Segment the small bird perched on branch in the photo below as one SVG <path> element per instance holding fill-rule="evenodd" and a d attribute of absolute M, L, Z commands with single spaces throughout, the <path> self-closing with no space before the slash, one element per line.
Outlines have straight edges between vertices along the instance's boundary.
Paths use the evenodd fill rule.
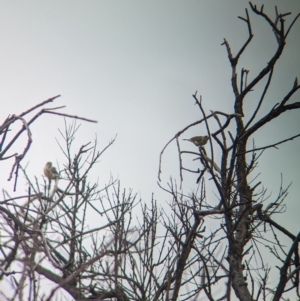
<path fill-rule="evenodd" d="M 50 180 L 54 180 L 59 179 L 59 175 L 55 167 L 53 167 L 51 162 L 47 162 L 44 168 L 44 175 Z"/>
<path fill-rule="evenodd" d="M 189 141 L 193 143 L 194 143 L 194 145 L 198 147 L 202 146 L 206 144 L 209 138 L 209 136 L 197 136 L 193 137 L 189 139 L 182 139 L 184 140 Z"/>

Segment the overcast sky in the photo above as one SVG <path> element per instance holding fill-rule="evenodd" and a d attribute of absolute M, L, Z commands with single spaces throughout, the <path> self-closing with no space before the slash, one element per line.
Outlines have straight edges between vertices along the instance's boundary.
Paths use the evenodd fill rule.
<path fill-rule="evenodd" d="M 160 150 L 179 130 L 202 117 L 191 96 L 196 90 L 202 95 L 204 110 L 221 110 L 228 113 L 233 113 L 233 95 L 230 85 L 231 70 L 225 47 L 220 45 L 226 37 L 235 53 L 248 37 L 247 25 L 236 16 L 245 16 L 245 8 L 250 9 L 248 1 L 240 0 L 214 1 L 205 0 L 189 1 L 111 1 L 92 0 L 86 1 L 68 0 L 28 1 L 0 1 L 0 36 L 1 40 L 0 73 L 0 94 L 1 100 L 0 123 L 10 114 L 18 114 L 38 103 L 57 94 L 62 94 L 50 107 L 67 105 L 63 112 L 97 120 L 97 124 L 82 122 L 77 138 L 77 146 L 93 140 L 97 134 L 100 150 L 117 134 L 116 143 L 104 154 L 93 176 L 101 183 L 107 183 L 111 174 L 121 180 L 122 186 L 140 193 L 144 201 L 150 200 L 152 191 L 160 204 L 170 199 L 156 185 Z M 299 160 L 300 144 L 298 139 L 281 146 L 277 149 L 270 149 L 262 156 L 256 173 L 261 173 L 260 179 L 272 194 L 270 202 L 277 196 L 282 172 L 285 186 L 293 181 L 287 201 L 288 206 L 284 223 L 295 235 L 299 228 Z M 46 160 L 64 164 L 64 158 L 54 138 L 59 138 L 58 128 L 63 129 L 63 119 L 53 115 L 40 117 L 32 126 L 33 144 L 23 163 L 30 176 L 42 177 L 42 170 Z M 265 114 L 290 90 L 296 76 L 300 77 L 300 21 L 297 22 L 287 41 L 287 47 L 276 69 L 271 93 L 262 109 Z M 269 26 L 259 17 L 250 12 L 253 28 L 254 40 L 242 58 L 240 66 L 250 70 L 250 78 L 256 75 L 275 51 L 276 40 Z M 286 112 L 284 117 L 266 127 L 255 138 L 255 144 L 259 147 L 299 133 L 300 124 L 299 112 Z M 291 11 L 293 18 L 300 10 L 300 1 L 272 1 L 254 1 L 258 6 L 263 2 L 271 16 L 275 15 L 274 5 L 278 5 L 279 12 Z M 178 179 L 178 164 L 175 146 L 171 145 L 164 158 L 163 183 L 172 175 Z M 13 184 L 6 182 L 8 172 L 4 172 L 12 162 L 1 163 L 1 186 L 11 192 Z M 206 134 L 205 127 L 202 125 L 189 130 L 183 138 Z M 195 189 L 195 175 L 185 175 L 185 187 L 187 192 Z M 245 109 L 251 110 L 257 102 L 258 90 L 253 92 L 253 99 L 248 98 Z M 187 150 L 196 150 L 192 144 L 184 141 L 181 146 Z M 186 165 L 196 169 L 191 157 L 185 157 Z M 24 193 L 27 185 L 21 184 L 18 193 Z M 299 95 L 290 101 L 299 101 Z M 287 24 L 292 19 L 287 17 Z"/>

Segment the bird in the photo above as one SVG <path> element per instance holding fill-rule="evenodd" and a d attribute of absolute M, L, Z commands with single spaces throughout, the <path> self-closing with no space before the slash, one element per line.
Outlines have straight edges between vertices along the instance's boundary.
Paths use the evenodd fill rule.
<path fill-rule="evenodd" d="M 194 145 L 199 147 L 202 146 L 206 144 L 209 138 L 209 136 L 197 136 L 193 137 L 189 139 L 182 139 L 184 140 L 192 142 Z"/>
<path fill-rule="evenodd" d="M 51 162 L 47 162 L 44 168 L 44 175 L 50 180 L 55 180 L 59 178 L 59 175 L 55 167 L 53 167 Z"/>

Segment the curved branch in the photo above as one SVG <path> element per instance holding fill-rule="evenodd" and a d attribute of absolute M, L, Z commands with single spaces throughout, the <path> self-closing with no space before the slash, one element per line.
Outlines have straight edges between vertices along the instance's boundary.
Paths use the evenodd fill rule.
<path fill-rule="evenodd" d="M 245 132 L 240 138 L 240 139 L 249 138 L 250 134 L 251 135 L 261 127 L 267 123 L 274 119 L 286 111 L 290 110 L 299 109 L 300 109 L 300 102 L 297 102 L 292 104 L 281 106 L 276 107 L 278 108 L 273 108 L 266 116 L 262 118 L 254 125 Z"/>

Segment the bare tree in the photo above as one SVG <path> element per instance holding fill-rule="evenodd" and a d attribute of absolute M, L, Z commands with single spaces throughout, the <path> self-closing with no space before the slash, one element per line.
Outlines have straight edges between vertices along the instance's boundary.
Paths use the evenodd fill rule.
<path fill-rule="evenodd" d="M 287 188 L 281 187 L 277 198 L 267 205 L 265 188 L 259 189 L 261 183 L 250 182 L 251 174 L 256 167 L 261 153 L 271 148 L 290 141 L 300 136 L 300 134 L 286 138 L 271 145 L 266 145 L 262 147 L 249 146 L 249 139 L 255 137 L 261 128 L 288 111 L 300 108 L 300 102 L 290 102 L 291 98 L 300 88 L 297 78 L 291 84 L 291 88 L 279 102 L 273 105 L 267 113 L 263 113 L 262 106 L 271 83 L 275 66 L 285 47 L 289 33 L 300 14 L 295 17 L 286 30 L 285 18 L 292 13 L 279 13 L 275 6 L 276 17 L 273 21 L 263 10 L 263 6 L 259 9 L 250 2 L 252 12 L 262 17 L 270 26 L 275 36 L 277 43 L 277 48 L 267 63 L 256 76 L 249 80 L 248 75 L 250 71 L 242 68 L 238 77 L 238 66 L 239 60 L 252 40 L 253 36 L 250 17 L 247 8 L 245 17 L 239 17 L 248 26 L 248 38 L 236 54 L 232 53 L 229 43 L 225 38 L 223 44 L 227 52 L 232 71 L 231 82 L 234 95 L 233 113 L 226 113 L 217 111 L 207 114 L 197 93 L 193 96 L 203 117 L 198 121 L 189 125 L 175 135 L 166 146 L 175 139 L 178 149 L 181 181 L 185 171 L 194 172 L 184 167 L 183 155 L 191 152 L 182 151 L 178 137 L 188 129 L 201 123 L 205 124 L 210 140 L 210 154 L 200 145 L 198 153 L 192 153 L 204 168 L 195 172 L 199 173 L 197 183 L 203 183 L 205 175 L 209 175 L 214 184 L 215 192 L 219 200 L 217 206 L 212 206 L 212 201 L 206 198 L 203 189 L 199 195 L 184 196 L 171 184 L 168 190 L 174 197 L 174 202 L 183 212 L 190 211 L 194 214 L 194 224 L 187 226 L 184 241 L 181 237 L 182 248 L 179 254 L 183 255 L 187 252 L 184 258 L 193 258 L 193 247 L 195 252 L 199 250 L 195 243 L 194 238 L 200 225 L 199 220 L 215 218 L 215 230 L 203 239 L 205 253 L 200 249 L 198 258 L 201 268 L 198 275 L 203 277 L 194 283 L 197 287 L 195 295 L 202 290 L 209 300 L 229 300 L 233 289 L 238 300 L 279 300 L 284 297 L 286 293 L 293 291 L 299 300 L 299 256 L 298 252 L 299 238 L 300 233 L 292 233 L 271 219 L 274 214 L 283 212 L 283 201 L 287 194 Z M 248 95 L 254 88 L 258 89 L 263 84 L 260 96 L 253 111 L 244 112 L 244 108 Z M 269 259 L 262 254 L 260 246 L 266 246 L 278 261 L 279 269 L 271 269 L 268 264 Z M 225 281 L 224 286 L 225 291 L 223 296 L 213 293 L 214 285 L 221 278 Z M 175 277 L 173 290 L 174 294 L 172 300 L 176 300 L 180 281 L 177 276 L 182 274 L 178 264 L 178 269 L 174 273 Z M 278 272 L 278 283 L 274 286 L 269 286 L 268 281 L 269 274 Z M 282 235 L 290 238 L 290 244 L 287 248 L 281 243 Z M 273 233 L 273 241 L 268 241 L 265 236 L 265 231 Z M 215 131 L 211 130 L 214 121 L 219 129 Z M 232 122 L 235 122 L 236 130 L 232 131 Z M 180 237 L 178 233 L 174 233 L 174 239 Z M 187 260 L 179 266 L 188 265 Z M 264 114 L 260 119 L 258 113 Z M 215 154 L 221 153 L 220 157 Z M 161 172 L 160 166 L 159 177 Z"/>
<path fill-rule="evenodd" d="M 0 161 L 8 160 L 14 158 L 15 160 L 8 178 L 9 182 L 14 176 L 15 174 L 14 192 L 16 189 L 19 169 L 19 165 L 26 155 L 29 150 L 32 143 L 32 134 L 30 126 L 41 116 L 44 114 L 52 114 L 86 121 L 91 122 L 98 122 L 96 121 L 72 115 L 57 112 L 57 110 L 64 108 L 65 106 L 56 107 L 52 108 L 44 108 L 34 114 L 34 116 L 26 120 L 29 114 L 44 106 L 61 96 L 57 95 L 44 101 L 21 113 L 17 115 L 15 114 L 9 115 L 0 127 L 0 135 L 1 139 L 0 146 Z M 22 152 L 20 153 L 10 153 L 14 145 L 18 140 L 23 133 L 27 133 L 27 142 Z M 21 122 L 21 126 L 19 130 L 11 137 L 9 137 L 10 127 L 19 121 Z"/>
<path fill-rule="evenodd" d="M 189 125 L 177 133 L 161 152 L 161 161 L 165 148 L 173 141 L 177 142 L 181 182 L 187 172 L 196 172 L 197 191 L 184 193 L 173 178 L 163 189 L 171 195 L 169 210 L 158 207 L 155 200 L 144 204 L 132 191 L 122 190 L 120 182 L 112 179 L 105 186 L 90 182 L 90 171 L 97 168 L 97 163 L 104 151 L 113 144 L 114 139 L 101 151 L 97 151 L 97 142 L 84 144 L 74 153 L 73 144 L 78 128 L 74 122 L 61 133 L 64 143 L 59 145 L 66 159 L 61 168 L 54 170 L 51 164 L 46 165 L 52 173 L 46 172 L 47 178 L 30 179 L 23 168 L 18 164 L 28 181 L 28 193 L 26 198 L 12 198 L 6 191 L 0 205 L 0 221 L 1 240 L 0 255 L 1 281 L 9 281 L 13 292 L 7 300 L 65 300 L 71 296 L 72 300 L 141 300 L 232 300 L 234 293 L 238 300 L 286 300 L 290 294 L 299 299 L 299 234 L 293 233 L 271 219 L 274 214 L 283 212 L 283 202 L 289 189 L 281 187 L 277 197 L 268 203 L 266 192 L 261 183 L 250 180 L 262 152 L 296 138 L 299 134 L 260 148 L 249 146 L 249 140 L 264 126 L 289 110 L 300 109 L 300 102 L 288 102 L 300 87 L 297 78 L 285 97 L 260 118 L 257 117 L 269 88 L 276 64 L 285 47 L 288 35 L 299 14 L 294 19 L 286 30 L 284 20 L 290 13 L 279 14 L 277 10 L 275 20 L 250 3 L 252 12 L 260 16 L 269 24 L 275 35 L 277 46 L 275 53 L 258 75 L 248 80 L 248 70 L 242 68 L 239 79 L 237 75 L 238 61 L 253 38 L 250 15 L 246 9 L 246 17 L 239 17 L 248 27 L 249 37 L 236 55 L 232 54 L 228 40 L 223 40 L 232 70 L 231 83 L 235 98 L 232 112 L 226 113 L 218 111 L 206 113 L 197 94 L 193 96 L 202 116 L 200 120 Z M 197 152 L 189 152 L 181 150 L 180 136 L 190 128 L 204 122 L 210 139 L 207 144 L 200 143 Z M 243 113 L 244 104 L 249 93 L 267 78 L 254 112 Z M 260 246 L 267 247 L 278 263 L 279 269 L 269 267 L 267 258 Z M 206 192 L 205 180 L 207 176 L 212 180 L 217 203 L 213 202 Z M 193 171 L 185 167 L 185 155 L 193 156 L 200 169 Z M 268 278 L 270 274 L 278 273 L 278 284 L 270 284 Z M 281 242 L 283 236 L 290 238 L 290 246 L 284 246 Z M 1 133 L 6 134 L 8 127 L 3 125 Z M 211 130 L 216 123 L 218 130 Z M 237 130 L 231 130 L 234 123 Z M 162 171 L 160 163 L 159 178 Z"/>

